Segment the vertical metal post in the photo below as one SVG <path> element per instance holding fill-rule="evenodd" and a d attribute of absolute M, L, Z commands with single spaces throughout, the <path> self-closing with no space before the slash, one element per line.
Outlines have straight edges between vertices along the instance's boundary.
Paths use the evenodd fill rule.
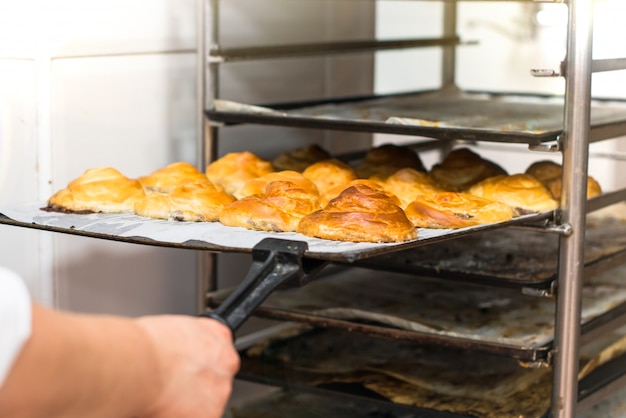
<path fill-rule="evenodd" d="M 211 51 L 218 48 L 219 34 L 219 0 L 198 0 L 197 8 L 197 125 L 198 169 L 204 171 L 209 162 L 213 161 L 217 155 L 217 128 L 211 125 L 204 114 L 205 110 L 213 107 L 214 99 L 218 97 L 219 91 L 219 71 L 218 64 L 212 63 L 208 65 L 207 58 Z M 206 295 L 209 290 L 213 290 L 217 287 L 216 267 L 216 255 L 211 253 L 199 252 L 197 256 L 197 312 L 203 312 L 206 308 Z"/>
<path fill-rule="evenodd" d="M 563 194 L 561 200 L 562 213 L 561 223 L 571 225 L 573 234 L 560 237 L 559 271 L 555 339 L 554 378 L 551 413 L 554 418 L 575 418 L 578 393 L 578 372 L 583 266 L 583 247 L 585 231 L 585 216 L 588 157 L 588 143 L 590 118 L 592 41 L 593 11 L 593 0 L 570 0 L 566 65 L 565 72 L 566 77 L 563 145 Z"/>
<path fill-rule="evenodd" d="M 441 75 L 441 88 L 444 89 L 456 88 L 456 45 L 447 45 L 442 48 Z M 443 27 L 442 32 L 444 37 L 453 37 L 457 35 L 457 11 L 458 7 L 456 1 L 443 1 Z M 445 141 L 440 141 L 439 152 L 439 161 L 443 160 L 452 149 L 455 141 Z"/>
<path fill-rule="evenodd" d="M 442 73 L 441 78 L 442 88 L 453 86 L 456 84 L 455 78 L 456 74 L 455 68 L 456 64 L 456 49 L 455 45 L 450 45 L 442 47 L 442 60 L 441 69 Z M 456 36 L 457 26 L 456 27 L 457 15 L 457 2 L 451 1 L 445 1 L 443 4 L 443 37 L 452 37 Z"/>

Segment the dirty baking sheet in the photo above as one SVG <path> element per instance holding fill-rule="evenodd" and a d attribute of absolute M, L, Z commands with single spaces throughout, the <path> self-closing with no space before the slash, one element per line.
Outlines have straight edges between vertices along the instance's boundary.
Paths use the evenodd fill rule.
<path fill-rule="evenodd" d="M 555 303 L 554 299 L 524 295 L 513 289 L 490 287 L 467 284 L 456 284 L 401 274 L 380 272 L 359 268 L 350 269 L 312 282 L 301 288 L 274 291 L 256 311 L 258 316 L 359 331 L 366 334 L 474 350 L 510 357 L 526 362 L 545 361 L 554 339 Z M 596 324 L 605 324 L 605 319 L 623 316 L 626 312 L 626 266 L 588 280 L 584 285 L 581 317 L 584 332 L 593 330 Z M 209 306 L 217 306 L 227 295 L 228 291 L 221 291 L 209 296 Z"/>
<path fill-rule="evenodd" d="M 563 128 L 563 99 L 556 97 L 461 92 L 455 88 L 444 91 L 422 92 L 305 104 L 258 106 L 218 99 L 213 109 L 206 111 L 208 118 L 220 122 L 273 124 L 304 127 L 395 133 L 445 139 L 502 142 L 513 142 L 533 144 L 556 140 Z M 616 102 L 610 104 L 594 102 L 591 112 L 591 127 L 621 126 L 626 130 L 626 107 Z"/>
<path fill-rule="evenodd" d="M 558 259 L 558 235 L 531 230 L 502 229 L 482 232 L 443 243 L 436 243 L 426 248 L 418 248 L 375 257 L 361 261 L 357 264 L 372 268 L 426 275 L 467 282 L 503 285 L 541 289 L 549 289 L 556 278 Z M 601 219 L 592 219 L 588 223 L 585 238 L 584 257 L 586 266 L 593 266 L 613 257 L 620 257 L 626 261 L 626 221 L 611 218 Z"/>
<path fill-rule="evenodd" d="M 357 385 L 369 391 L 360 395 L 364 401 L 380 397 L 394 403 L 464 417 L 489 418 L 538 418 L 546 416 L 550 406 L 552 386 L 552 370 L 548 368 L 522 368 L 517 362 L 482 353 L 470 353 L 444 347 L 427 347 L 408 341 L 395 341 L 335 330 L 300 327 L 277 334 L 261 342 L 242 353 L 241 376 L 252 380 L 281 386 L 293 391 L 310 388 L 325 389 L 327 395 L 349 392 Z M 587 369 L 587 374 L 579 375 L 581 387 L 585 387 L 587 378 L 609 381 L 624 374 L 624 337 L 617 333 L 602 338 L 598 346 L 581 349 L 581 369 Z"/>
<path fill-rule="evenodd" d="M 45 203 L 31 203 L 29 204 L 0 206 L 0 223 L 85 236 L 137 243 L 213 251 L 248 252 L 263 239 L 269 237 L 290 240 L 304 241 L 308 243 L 307 257 L 338 261 L 352 262 L 363 258 L 472 233 L 477 231 L 550 218 L 553 214 L 549 212 L 525 215 L 508 222 L 454 230 L 419 229 L 417 240 L 400 243 L 355 243 L 334 241 L 312 238 L 296 233 L 270 233 L 225 226 L 217 222 L 207 223 L 190 223 L 143 218 L 132 214 L 86 214 L 82 215 L 48 212 L 41 210 Z"/>

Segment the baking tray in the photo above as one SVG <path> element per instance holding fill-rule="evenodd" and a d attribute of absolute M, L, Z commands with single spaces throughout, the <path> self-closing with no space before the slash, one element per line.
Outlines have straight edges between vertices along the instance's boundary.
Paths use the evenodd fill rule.
<path fill-rule="evenodd" d="M 510 221 L 454 230 L 419 229 L 417 239 L 400 243 L 357 243 L 333 241 L 308 237 L 295 233 L 272 233 L 225 226 L 217 222 L 197 223 L 150 219 L 131 214 L 71 214 L 41 211 L 45 203 L 33 203 L 10 205 L 0 205 L 0 224 L 11 225 L 96 238 L 151 245 L 219 252 L 238 252 L 249 253 L 259 243 L 267 238 L 305 242 L 308 248 L 303 255 L 307 258 L 350 263 L 364 258 L 428 244 L 462 236 L 484 230 L 540 221 L 553 218 L 555 212 L 545 212 L 520 216 Z"/>
<path fill-rule="evenodd" d="M 414 417 L 438 417 L 437 413 L 452 417 L 500 418 L 541 418 L 547 416 L 551 401 L 552 373 L 550 368 L 529 369 L 520 367 L 515 363 L 485 354 L 479 354 L 438 347 L 434 348 L 408 342 L 393 342 L 332 330 L 312 329 L 296 330 L 277 335 L 241 352 L 242 362 L 240 377 L 255 382 L 278 386 L 292 393 L 309 392 L 332 397 L 344 395 L 360 396 L 363 403 L 374 402 L 379 405 L 381 398 L 389 404 L 414 407 Z M 624 377 L 626 369 L 626 358 L 623 354 L 624 339 L 616 334 L 604 338 L 600 345 L 581 351 L 581 368 L 586 372 L 579 374 L 579 400 L 587 397 L 600 387 Z M 364 390 L 359 394 L 357 390 L 359 386 Z"/>
<path fill-rule="evenodd" d="M 323 100 L 286 104 L 254 105 L 219 99 L 215 100 L 214 107 L 205 111 L 206 116 L 212 121 L 224 123 L 253 123 L 308 128 L 390 133 L 453 140 L 504 142 L 534 145 L 557 140 L 563 129 L 564 100 L 562 96 L 557 96 L 479 92 L 463 92 L 455 87 L 441 90 Z M 609 101 L 594 100 L 591 111 L 591 132 L 592 140 L 606 139 L 626 132 L 626 107 L 618 101 Z"/>
<path fill-rule="evenodd" d="M 420 344 L 454 348 L 512 358 L 525 363 L 548 363 L 554 339 L 555 300 L 551 298 L 540 298 L 523 294 L 513 289 L 456 283 L 453 287 L 449 282 L 404 274 L 379 272 L 355 267 L 311 281 L 304 287 L 275 291 L 254 312 L 255 316 L 273 319 L 311 324 L 320 327 L 327 327 L 398 340 L 414 341 Z M 622 267 L 587 280 L 584 285 L 581 315 L 583 336 L 613 321 L 623 321 L 626 314 L 626 267 Z M 207 303 L 209 307 L 217 307 L 229 294 L 228 289 L 209 293 Z"/>
<path fill-rule="evenodd" d="M 357 265 L 375 269 L 409 273 L 468 283 L 473 283 L 520 288 L 527 292 L 541 292 L 550 293 L 557 278 L 559 236 L 531 229 L 509 228 L 482 232 L 443 243 L 436 243 L 426 248 L 416 248 L 409 251 L 401 251 L 358 261 Z M 585 234 L 584 253 L 585 275 L 598 274 L 607 269 L 626 261 L 626 222 L 619 219 L 606 218 L 599 220 L 589 219 Z"/>

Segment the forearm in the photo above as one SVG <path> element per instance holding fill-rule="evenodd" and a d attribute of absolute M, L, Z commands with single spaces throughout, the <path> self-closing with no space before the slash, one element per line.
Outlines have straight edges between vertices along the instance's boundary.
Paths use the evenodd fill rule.
<path fill-rule="evenodd" d="M 131 320 L 116 317 L 72 315 L 54 311 L 34 305 L 32 335 L 24 346 L 0 391 L 0 416 L 23 417 L 33 416 L 60 417 L 82 416 L 99 417 L 130 417 L 140 415 L 145 407 L 158 397 L 163 383 L 161 378 L 158 359 L 150 340 L 143 328 Z"/>

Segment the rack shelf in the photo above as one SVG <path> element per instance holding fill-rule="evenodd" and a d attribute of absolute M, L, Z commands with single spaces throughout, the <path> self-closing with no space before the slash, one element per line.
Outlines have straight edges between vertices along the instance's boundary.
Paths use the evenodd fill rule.
<path fill-rule="evenodd" d="M 535 145 L 558 140 L 563 131 L 563 98 L 555 96 L 539 96 L 482 92 L 461 92 L 455 89 L 353 98 L 334 99 L 322 101 L 257 106 L 216 99 L 214 108 L 204 111 L 210 121 L 229 124 L 248 123 L 298 127 L 398 134 L 453 140 L 486 141 Z M 626 107 L 616 101 L 609 104 L 597 101 L 591 111 L 590 141 L 592 142 L 626 134 Z"/>

